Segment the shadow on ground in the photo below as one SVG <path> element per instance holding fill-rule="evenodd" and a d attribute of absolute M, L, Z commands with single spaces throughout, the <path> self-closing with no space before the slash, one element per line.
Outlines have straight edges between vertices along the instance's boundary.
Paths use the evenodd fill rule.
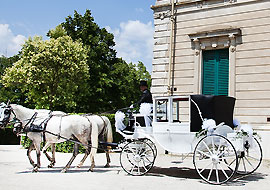
<path fill-rule="evenodd" d="M 118 173 L 119 167 L 117 166 L 111 166 L 110 168 L 106 168 L 102 166 L 96 166 L 94 169 L 94 174 L 95 172 L 99 173 L 103 173 L 114 172 Z M 63 167 L 52 167 L 54 168 L 41 167 L 37 173 L 61 173 Z M 66 173 L 86 173 L 90 172 L 89 170 L 89 166 L 83 166 L 80 168 L 78 168 L 74 166 L 69 168 Z M 29 169 L 25 171 L 17 172 L 17 174 L 33 173 L 32 170 L 32 168 L 29 168 Z"/>
<path fill-rule="evenodd" d="M 200 184 L 201 183 L 207 184 L 207 182 L 203 181 L 194 168 L 182 167 L 173 167 L 167 168 L 157 167 L 153 167 L 152 169 L 147 175 L 151 176 L 162 177 L 173 177 L 181 179 L 196 179 L 200 180 Z M 240 175 L 236 174 L 230 181 L 224 184 L 221 185 L 224 186 L 246 186 L 244 185 L 250 182 L 256 182 L 265 179 L 268 175 L 269 174 L 258 173 L 260 172 L 255 172 L 249 175 Z"/>

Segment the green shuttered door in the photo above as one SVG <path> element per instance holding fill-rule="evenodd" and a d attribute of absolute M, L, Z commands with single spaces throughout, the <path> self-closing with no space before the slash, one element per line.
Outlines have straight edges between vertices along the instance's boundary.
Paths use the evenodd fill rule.
<path fill-rule="evenodd" d="M 220 50 L 215 50 L 203 51 L 203 78 L 202 93 L 206 95 L 228 95 L 228 91 L 229 71 L 229 53 L 228 49 L 222 49 Z"/>

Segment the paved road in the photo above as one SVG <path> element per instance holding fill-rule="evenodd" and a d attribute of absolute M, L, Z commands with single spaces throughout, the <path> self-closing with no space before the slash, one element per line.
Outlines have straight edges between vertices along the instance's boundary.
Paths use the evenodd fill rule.
<path fill-rule="evenodd" d="M 39 173 L 32 173 L 32 168 L 28 161 L 26 154 L 26 150 L 18 146 L 12 146 L 0 146 L 0 190 L 44 190 L 81 190 L 86 189 L 97 190 L 151 190 L 192 189 L 201 189 L 199 190 L 210 189 L 251 189 L 270 190 L 270 162 L 264 161 L 261 167 L 252 175 L 242 178 L 238 176 L 233 181 L 220 186 L 208 184 L 201 180 L 194 169 L 192 163 L 192 159 L 188 158 L 181 162 L 181 157 L 166 155 L 158 155 L 154 168 L 145 176 L 128 176 L 121 168 L 119 162 L 119 154 L 111 154 L 112 160 L 112 168 L 102 168 L 105 163 L 105 154 L 98 154 L 96 157 L 96 167 L 94 172 L 87 172 L 91 160 L 87 160 L 84 167 L 80 168 L 73 167 L 66 173 L 60 173 L 63 166 L 67 163 L 72 154 L 56 153 L 56 166 L 52 170 L 46 167 L 49 163 L 43 154 L 41 160 L 42 166 Z M 79 155 L 73 165 L 78 164 L 83 155 Z M 34 159 L 36 154 L 32 154 Z"/>

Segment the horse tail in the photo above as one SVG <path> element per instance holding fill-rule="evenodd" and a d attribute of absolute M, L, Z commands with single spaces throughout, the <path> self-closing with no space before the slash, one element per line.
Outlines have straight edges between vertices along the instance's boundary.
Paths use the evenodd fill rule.
<path fill-rule="evenodd" d="M 97 153 L 98 143 L 98 124 L 97 126 L 96 122 L 92 121 L 91 124 L 92 122 L 91 133 L 91 145 L 90 158 L 94 158 L 95 154 Z"/>
<path fill-rule="evenodd" d="M 106 128 L 107 138 L 107 142 L 113 142 L 113 133 L 111 124 L 110 120 L 106 117 L 105 116 L 106 122 Z"/>

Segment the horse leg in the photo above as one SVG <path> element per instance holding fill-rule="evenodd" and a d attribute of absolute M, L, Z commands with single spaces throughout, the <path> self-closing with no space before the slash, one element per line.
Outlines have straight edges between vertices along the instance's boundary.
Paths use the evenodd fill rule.
<path fill-rule="evenodd" d="M 87 170 L 93 172 L 93 170 L 95 166 L 94 156 L 92 155 L 90 155 L 91 165 L 89 170 Z"/>
<path fill-rule="evenodd" d="M 110 167 L 110 162 L 111 162 L 109 154 L 109 150 L 105 150 L 107 162 L 105 166 L 103 167 L 108 168 Z"/>
<path fill-rule="evenodd" d="M 85 152 L 85 155 L 84 156 L 80 162 L 77 167 L 78 168 L 82 167 L 82 166 L 84 163 L 86 159 L 90 153 L 90 149 L 88 146 Z"/>
<path fill-rule="evenodd" d="M 65 173 L 68 169 L 68 167 L 69 169 L 71 165 L 74 160 L 78 154 L 79 152 L 79 144 L 75 143 L 74 146 L 73 154 L 70 160 L 67 164 L 62 170 L 61 173 Z"/>
<path fill-rule="evenodd" d="M 54 166 L 56 162 L 55 160 L 55 156 L 56 146 L 54 142 L 51 146 L 52 148 L 52 160 L 50 166 L 53 167 Z"/>
<path fill-rule="evenodd" d="M 92 122 L 91 133 L 90 137 L 91 143 L 91 149 L 90 154 L 91 166 L 89 170 L 89 171 L 93 172 L 93 167 L 94 169 L 95 165 L 94 157 L 97 152 L 98 144 L 98 127 L 96 123 L 97 122 Z"/>
<path fill-rule="evenodd" d="M 45 155 L 46 155 L 47 159 L 51 162 L 48 166 L 48 168 L 52 168 L 55 164 L 55 143 L 49 143 L 47 142 L 43 148 L 43 150 L 42 150 Z M 50 145 L 52 148 L 52 156 L 51 158 L 47 152 L 47 150 Z"/>
<path fill-rule="evenodd" d="M 32 141 L 27 151 L 27 155 L 31 165 L 34 167 L 36 166 L 32 158 L 31 157 L 31 152 L 34 148 L 34 143 L 33 145 Z"/>
<path fill-rule="evenodd" d="M 41 163 L 40 165 L 40 158 L 41 154 L 40 147 L 40 143 L 35 143 L 34 141 L 34 145 L 36 150 L 37 160 L 37 164 L 34 168 L 32 172 L 37 172 L 40 167 Z"/>
<path fill-rule="evenodd" d="M 45 155 L 47 159 L 51 162 L 48 166 L 48 168 L 52 168 L 53 164 L 52 166 L 53 159 L 52 161 L 52 156 L 51 158 L 47 152 L 48 147 L 49 147 L 51 144 L 53 148 L 53 144 L 46 142 L 45 146 L 43 147 L 42 151 Z"/>

